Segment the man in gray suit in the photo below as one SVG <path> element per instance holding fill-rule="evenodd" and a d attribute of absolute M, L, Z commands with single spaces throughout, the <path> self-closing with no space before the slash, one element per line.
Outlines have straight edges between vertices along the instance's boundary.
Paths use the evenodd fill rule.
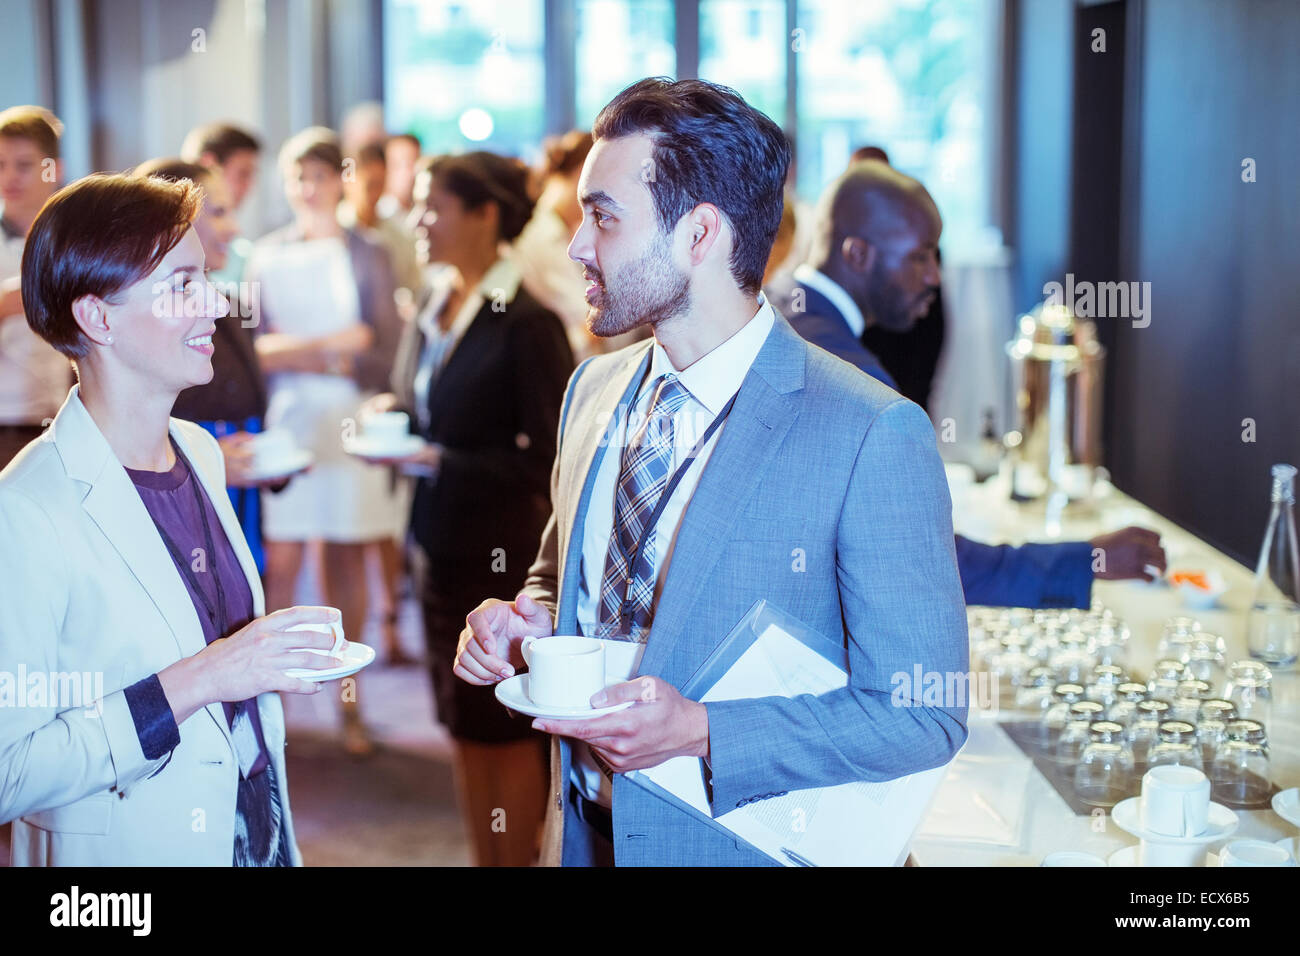
<path fill-rule="evenodd" d="M 759 292 L 763 269 L 780 217 L 789 149 L 779 128 L 728 89 L 698 80 L 647 79 L 620 93 L 600 114 L 578 191 L 585 214 L 569 252 L 585 269 L 592 332 L 609 337 L 649 323 L 655 338 L 584 362 L 572 376 L 564 400 L 552 487 L 553 512 L 525 588 L 513 602 L 487 600 L 468 616 L 457 654 L 456 673 L 476 685 L 500 682 L 522 665 L 519 644 L 529 634 L 618 634 L 645 644 L 635 679 L 597 694 L 592 705 L 635 701 L 619 713 L 583 721 L 537 720 L 534 725 L 553 734 L 552 778 L 542 859 L 568 865 L 761 865 L 773 862 L 622 776 L 681 754 L 703 758 L 714 816 L 798 789 L 894 778 L 947 763 L 966 738 L 966 702 L 897 693 L 900 673 L 966 674 L 967 626 L 954 553 L 949 496 L 932 428 L 922 409 L 798 336 Z M 847 647 L 849 685 L 825 695 L 696 703 L 678 691 L 756 601 L 764 598 Z"/>

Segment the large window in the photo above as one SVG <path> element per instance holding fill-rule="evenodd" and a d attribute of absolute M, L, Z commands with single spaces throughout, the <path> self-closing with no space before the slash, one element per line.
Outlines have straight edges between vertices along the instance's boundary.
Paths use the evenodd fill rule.
<path fill-rule="evenodd" d="M 483 149 L 519 155 L 531 153 L 544 135 L 544 0 L 387 0 L 384 33 L 387 123 L 391 131 L 416 133 L 429 152 Z"/>
<path fill-rule="evenodd" d="M 926 183 L 945 218 L 945 246 L 984 238 L 990 223 L 992 114 L 999 0 L 706 0 L 679 4 L 655 0 L 385 0 L 385 37 L 388 123 L 391 129 L 417 131 L 430 151 L 487 148 L 533 158 L 543 136 L 571 125 L 589 126 L 602 105 L 627 84 L 646 75 L 695 75 L 731 86 L 784 127 L 791 92 L 798 106 L 796 128 L 788 130 L 798 155 L 796 189 L 810 202 L 845 168 L 852 150 L 863 145 L 883 146 L 894 165 Z M 545 49 L 565 52 L 562 63 L 545 64 Z M 688 39 L 684 54 L 673 45 L 680 35 Z M 545 103 L 547 89 L 566 102 Z M 794 77 L 786 73 L 793 52 Z"/>
<path fill-rule="evenodd" d="M 760 109 L 780 125 L 784 123 L 787 92 L 786 59 L 786 0 L 701 0 L 699 41 L 700 59 L 698 74 L 701 78 L 732 87 L 752 105 Z"/>
<path fill-rule="evenodd" d="M 990 221 L 989 119 L 996 0 L 854 0 L 798 0 L 798 191 L 809 198 L 842 172 L 854 148 L 873 144 L 886 150 L 893 165 L 922 181 L 933 195 L 945 221 L 945 244 L 975 242 Z"/>
<path fill-rule="evenodd" d="M 669 0 L 575 0 L 575 72 L 576 118 L 579 126 L 589 127 L 602 107 L 617 93 L 633 82 L 647 76 L 675 75 L 677 69 L 674 42 L 674 10 Z"/>

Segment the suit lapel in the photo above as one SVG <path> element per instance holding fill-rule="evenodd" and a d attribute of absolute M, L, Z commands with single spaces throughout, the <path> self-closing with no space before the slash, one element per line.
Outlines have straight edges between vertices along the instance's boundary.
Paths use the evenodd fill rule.
<path fill-rule="evenodd" d="M 80 385 L 76 385 L 54 422 L 54 441 L 70 478 L 89 484 L 83 506 L 166 621 L 180 657 L 190 657 L 206 647 L 200 622 L 190 595 L 137 490 L 78 397 Z M 260 580 L 245 544 L 241 552 L 242 532 L 231 531 L 235 516 L 222 488 L 215 495 L 188 445 L 172 420 L 171 430 L 205 486 L 253 589 L 255 608 L 262 602 Z M 220 703 L 205 708 L 229 741 L 229 729 Z M 139 640 L 150 640 L 150 628 L 140 629 Z"/>
<path fill-rule="evenodd" d="M 54 423 L 54 441 L 70 477 L 89 485 L 82 505 L 167 622 L 180 656 L 191 656 L 205 647 L 197 614 L 172 559 L 136 489 L 79 398 L 79 385 L 74 387 Z"/>
<path fill-rule="evenodd" d="M 634 400 L 636 390 L 648 368 L 653 344 L 651 340 L 642 348 L 633 350 L 624 363 L 609 376 L 587 408 L 570 408 L 568 414 L 574 434 L 565 436 L 565 442 L 572 442 L 575 451 L 561 459 L 560 488 L 576 488 L 581 477 L 581 493 L 568 501 L 560 526 L 569 530 L 567 540 L 560 543 L 564 558 L 561 587 L 562 602 L 557 615 L 561 628 L 570 633 L 576 632 L 576 618 L 580 581 L 582 548 L 586 515 L 591 505 L 592 488 L 605 455 L 616 443 L 615 435 L 611 433 L 623 416 L 624 409 Z"/>
<path fill-rule="evenodd" d="M 779 313 L 774 327 L 743 382 L 734 407 L 684 513 L 639 672 L 661 677 L 668 669 L 673 650 L 682 633 L 690 627 L 692 610 L 721 553 L 721 545 L 732 538 L 744 502 L 761 494 L 764 478 L 797 414 L 797 405 L 791 394 L 802 387 L 806 346 Z"/>

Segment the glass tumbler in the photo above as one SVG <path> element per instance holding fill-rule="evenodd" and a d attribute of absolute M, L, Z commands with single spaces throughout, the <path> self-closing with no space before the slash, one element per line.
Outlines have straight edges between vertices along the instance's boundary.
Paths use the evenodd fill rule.
<path fill-rule="evenodd" d="M 1089 727 L 1089 739 L 1075 771 L 1074 780 L 1076 792 L 1083 802 L 1092 806 L 1109 808 L 1134 793 L 1135 785 L 1133 756 L 1122 726 L 1112 721 L 1096 721 Z"/>
<path fill-rule="evenodd" d="M 1218 749 L 1210 769 L 1213 799 L 1228 805 L 1240 807 L 1263 804 L 1271 791 L 1268 745 L 1263 725 L 1254 720 L 1240 719 L 1228 722 L 1225 741 Z"/>
<path fill-rule="evenodd" d="M 1191 767 L 1200 771 L 1204 771 L 1202 752 L 1197 740 L 1196 727 L 1189 722 L 1177 720 L 1170 720 L 1162 723 L 1159 728 L 1158 741 L 1150 748 L 1148 760 L 1148 770 L 1159 766 L 1174 765 Z"/>

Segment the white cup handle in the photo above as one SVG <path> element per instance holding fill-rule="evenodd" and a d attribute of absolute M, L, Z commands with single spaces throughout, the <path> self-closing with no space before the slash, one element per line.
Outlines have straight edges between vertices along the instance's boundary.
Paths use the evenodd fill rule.
<path fill-rule="evenodd" d="M 532 646 L 539 638 L 532 636 L 528 636 L 523 639 L 520 646 L 520 650 L 527 666 L 530 668 L 532 667 L 532 654 L 531 652 Z"/>

